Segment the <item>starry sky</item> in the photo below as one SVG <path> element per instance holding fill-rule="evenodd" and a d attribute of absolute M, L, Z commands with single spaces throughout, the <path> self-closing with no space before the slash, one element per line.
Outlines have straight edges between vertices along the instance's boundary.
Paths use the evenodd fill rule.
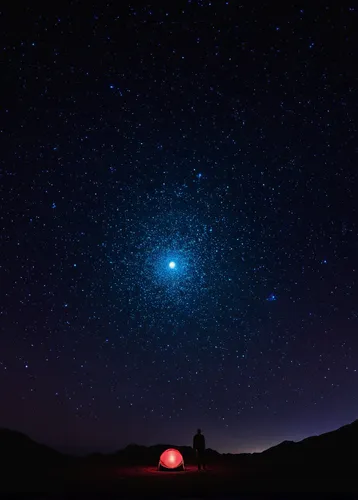
<path fill-rule="evenodd" d="M 38 8 L 35 1 L 16 13 L 8 6 L 0 12 L 1 47 L 0 172 L 0 389 L 1 399 L 0 426 L 18 430 L 59 449 L 81 453 L 115 450 L 133 442 L 146 445 L 162 442 L 189 446 L 197 427 L 202 427 L 208 446 L 223 452 L 260 451 L 285 439 L 296 440 L 339 427 L 358 417 L 358 252 L 357 85 L 357 6 L 335 2 L 267 3 L 195 0 L 172 2 L 70 2 Z"/>

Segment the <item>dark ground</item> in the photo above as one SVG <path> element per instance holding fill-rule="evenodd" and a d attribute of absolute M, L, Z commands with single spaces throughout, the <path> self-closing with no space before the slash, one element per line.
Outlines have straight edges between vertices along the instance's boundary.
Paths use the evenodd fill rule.
<path fill-rule="evenodd" d="M 253 499 L 328 498 L 358 498 L 356 481 L 336 475 L 333 470 L 323 470 L 318 467 L 312 474 L 303 473 L 301 478 L 299 471 L 277 471 L 271 474 L 268 468 L 265 474 L 258 471 L 222 464 L 209 466 L 207 471 L 198 472 L 193 465 L 187 465 L 185 472 L 158 472 L 155 466 L 119 466 L 108 464 L 86 464 L 79 462 L 77 463 L 48 470 L 33 470 L 20 468 L 15 472 L 5 474 L 2 479 L 2 492 L 21 493 L 34 493 L 36 498 L 93 498 L 198 498 L 205 497 L 218 499 L 223 498 Z"/>

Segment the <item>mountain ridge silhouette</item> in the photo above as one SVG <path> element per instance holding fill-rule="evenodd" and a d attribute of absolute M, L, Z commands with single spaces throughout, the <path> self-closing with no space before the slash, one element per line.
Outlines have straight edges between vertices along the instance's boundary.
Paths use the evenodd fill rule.
<path fill-rule="evenodd" d="M 92 452 L 83 457 L 76 457 L 72 455 L 63 453 L 49 446 L 35 441 L 22 432 L 5 428 L 0 428 L 0 448 L 8 460 L 26 460 L 52 462 L 59 462 L 67 460 L 109 459 L 121 459 L 121 461 L 136 462 L 148 459 L 152 456 L 158 456 L 167 448 L 177 448 L 183 455 L 184 459 L 188 459 L 192 454 L 192 448 L 186 445 L 164 444 L 157 444 L 148 446 L 132 443 L 122 449 L 109 453 Z M 261 452 L 249 453 L 221 453 L 212 449 L 207 449 L 207 453 L 211 460 L 229 459 L 233 460 L 238 459 L 262 457 L 273 460 L 281 458 L 285 459 L 302 457 L 304 455 L 324 456 L 328 454 L 337 455 L 353 453 L 355 448 L 358 444 L 358 419 L 334 430 L 318 435 L 310 436 L 299 441 L 286 440 Z"/>

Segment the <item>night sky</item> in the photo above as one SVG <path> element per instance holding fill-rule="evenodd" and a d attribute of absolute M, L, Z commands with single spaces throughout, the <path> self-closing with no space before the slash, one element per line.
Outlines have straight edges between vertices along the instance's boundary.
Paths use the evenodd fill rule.
<path fill-rule="evenodd" d="M 335 2 L 253 6 L 254 2 L 192 0 L 146 5 L 139 2 L 63 2 L 62 7 L 36 8 L 36 1 L 11 12 L 11 2 L 0 14 L 1 52 L 0 319 L 0 426 L 23 431 L 33 438 L 61 449 L 79 452 L 112 451 L 130 443 L 190 445 L 197 426 L 202 428 L 209 446 L 221 452 L 259 451 L 286 439 L 296 440 L 333 429 L 358 418 L 358 248 L 357 85 L 358 7 Z"/>

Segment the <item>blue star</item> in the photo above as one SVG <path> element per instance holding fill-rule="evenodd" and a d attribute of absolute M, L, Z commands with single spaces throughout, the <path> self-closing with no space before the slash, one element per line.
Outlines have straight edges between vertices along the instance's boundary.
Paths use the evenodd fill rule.
<path fill-rule="evenodd" d="M 173 261 L 172 260 L 169 264 L 169 268 L 172 269 L 174 269 L 176 267 L 176 263 Z"/>

